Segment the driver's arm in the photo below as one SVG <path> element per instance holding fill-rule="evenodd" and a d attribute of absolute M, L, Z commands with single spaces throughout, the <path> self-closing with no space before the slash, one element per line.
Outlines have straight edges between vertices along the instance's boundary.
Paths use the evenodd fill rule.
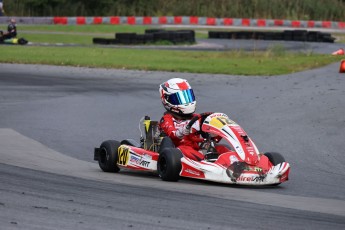
<path fill-rule="evenodd" d="M 161 130 L 162 131 L 168 136 L 171 138 L 174 143 L 176 142 L 174 141 L 180 141 L 180 139 L 176 134 L 177 129 L 175 127 L 174 122 L 171 116 L 172 115 L 164 115 L 161 120 L 159 126 Z"/>

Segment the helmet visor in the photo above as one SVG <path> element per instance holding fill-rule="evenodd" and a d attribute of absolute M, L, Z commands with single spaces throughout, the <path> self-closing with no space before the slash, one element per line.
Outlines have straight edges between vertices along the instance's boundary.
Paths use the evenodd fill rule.
<path fill-rule="evenodd" d="M 169 96 L 167 100 L 167 101 L 173 105 L 181 105 L 190 103 L 195 101 L 195 97 L 192 89 L 189 89 L 181 91 L 170 95 Z"/>

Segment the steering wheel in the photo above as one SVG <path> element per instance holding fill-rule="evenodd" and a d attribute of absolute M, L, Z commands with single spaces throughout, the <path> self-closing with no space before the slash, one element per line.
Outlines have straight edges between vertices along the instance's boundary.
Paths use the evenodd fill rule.
<path fill-rule="evenodd" d="M 207 138 L 209 135 L 209 134 L 201 130 L 202 126 L 202 125 L 204 121 L 207 117 L 213 113 L 214 112 L 206 112 L 204 113 L 200 113 L 202 114 L 193 117 L 188 124 L 187 123 L 186 129 L 190 129 L 198 119 L 202 119 L 200 121 L 200 126 L 199 131 L 198 131 L 203 138 Z"/>

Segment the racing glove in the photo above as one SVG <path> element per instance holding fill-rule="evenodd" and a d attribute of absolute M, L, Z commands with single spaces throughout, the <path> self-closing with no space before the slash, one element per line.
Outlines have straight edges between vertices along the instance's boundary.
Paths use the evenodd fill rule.
<path fill-rule="evenodd" d="M 184 127 L 182 127 L 177 130 L 176 131 L 176 137 L 180 138 L 181 139 L 184 137 L 182 136 L 189 135 L 191 131 L 191 130 L 186 128 L 186 126 Z"/>

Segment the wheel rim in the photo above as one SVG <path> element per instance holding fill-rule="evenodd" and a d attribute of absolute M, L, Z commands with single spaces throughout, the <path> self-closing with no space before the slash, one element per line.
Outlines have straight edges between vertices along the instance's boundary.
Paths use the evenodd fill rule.
<path fill-rule="evenodd" d="M 100 161 L 102 164 L 106 164 L 106 163 L 109 159 L 109 154 L 108 154 L 106 149 L 104 148 L 102 148 L 100 154 Z"/>
<path fill-rule="evenodd" d="M 167 169 L 167 163 L 165 157 L 162 157 L 159 162 L 160 170 L 160 175 L 164 175 L 166 173 Z"/>

